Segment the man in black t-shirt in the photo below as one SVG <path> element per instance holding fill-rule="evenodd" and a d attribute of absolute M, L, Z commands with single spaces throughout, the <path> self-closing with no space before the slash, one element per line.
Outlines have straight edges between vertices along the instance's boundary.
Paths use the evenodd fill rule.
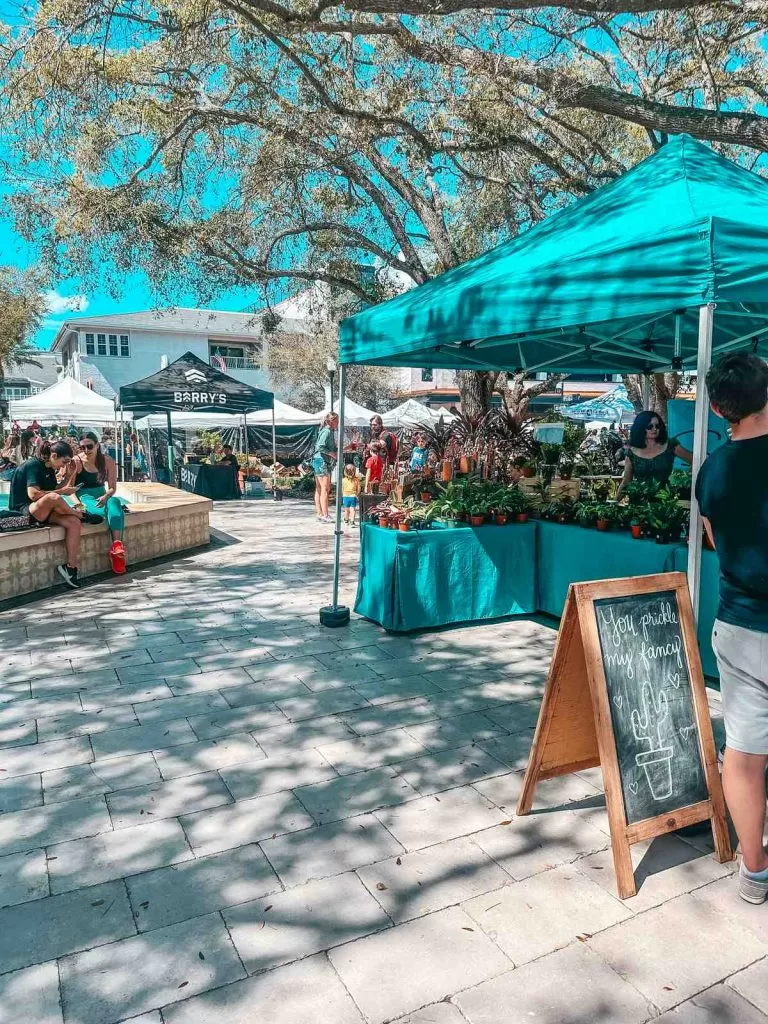
<path fill-rule="evenodd" d="M 715 548 L 720 562 L 720 601 L 712 639 L 719 670 L 726 736 L 723 776 L 725 794 L 743 853 L 739 884 L 740 895 L 749 902 L 762 903 L 768 895 L 768 856 L 763 845 L 766 810 L 765 770 L 768 763 L 768 365 L 754 354 L 736 353 L 724 357 L 708 372 L 706 381 L 713 410 L 731 424 L 731 440 L 707 457 L 696 480 L 696 493 L 707 533 Z"/>
<path fill-rule="evenodd" d="M 76 488 L 69 486 L 57 487 L 57 472 L 66 467 L 73 456 L 73 450 L 67 442 L 58 441 L 43 444 L 38 456 L 26 460 L 15 470 L 10 484 L 9 507 L 12 511 L 29 516 L 31 522 L 38 526 L 56 525 L 64 528 L 67 562 L 56 567 L 58 572 L 69 586 L 75 588 L 79 587 L 77 566 L 83 513 L 73 508 L 63 499 L 63 495 L 76 493 Z M 87 517 L 92 521 L 101 521 L 101 517 Z"/>
<path fill-rule="evenodd" d="M 239 464 L 236 456 L 234 453 L 231 445 L 226 444 L 222 446 L 223 454 L 219 461 L 220 464 L 227 464 L 232 468 L 234 481 L 234 486 L 238 494 L 240 494 L 239 475 Z"/>

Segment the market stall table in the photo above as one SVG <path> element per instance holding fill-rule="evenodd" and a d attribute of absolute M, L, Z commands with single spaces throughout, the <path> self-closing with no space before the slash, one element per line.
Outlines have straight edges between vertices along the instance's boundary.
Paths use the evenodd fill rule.
<path fill-rule="evenodd" d="M 536 546 L 536 523 L 504 526 L 458 527 L 404 532 L 365 523 L 361 529 L 360 571 L 355 611 L 391 630 L 403 631 L 535 612 Z"/>
<path fill-rule="evenodd" d="M 214 500 L 228 500 L 240 498 L 240 492 L 237 484 L 233 467 L 229 465 L 214 465 L 189 463 L 182 466 L 181 471 L 181 486 L 183 490 L 204 496 Z"/>

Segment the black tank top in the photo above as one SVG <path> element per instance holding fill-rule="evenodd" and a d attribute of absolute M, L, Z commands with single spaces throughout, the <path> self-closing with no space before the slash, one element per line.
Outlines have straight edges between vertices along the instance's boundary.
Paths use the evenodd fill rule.
<path fill-rule="evenodd" d="M 75 480 L 75 484 L 84 486 L 86 488 L 94 488 L 102 485 L 102 481 L 99 480 L 99 475 L 97 471 L 89 471 L 82 467 L 77 474 Z"/>

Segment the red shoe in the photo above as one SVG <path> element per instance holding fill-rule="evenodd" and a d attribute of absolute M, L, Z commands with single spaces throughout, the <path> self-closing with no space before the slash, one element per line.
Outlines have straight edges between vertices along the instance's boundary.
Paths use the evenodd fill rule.
<path fill-rule="evenodd" d="M 120 541 L 114 541 L 109 550 L 109 556 L 113 573 L 118 574 L 124 574 L 126 571 L 126 561 L 124 544 Z"/>

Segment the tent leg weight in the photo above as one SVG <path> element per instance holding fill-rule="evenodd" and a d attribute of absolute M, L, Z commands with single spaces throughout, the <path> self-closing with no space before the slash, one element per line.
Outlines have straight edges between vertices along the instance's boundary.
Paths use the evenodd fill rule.
<path fill-rule="evenodd" d="M 348 607 L 344 606 L 337 606 L 329 605 L 321 608 L 319 614 L 320 624 L 329 628 L 338 628 L 349 624 L 350 620 L 350 611 Z"/>

